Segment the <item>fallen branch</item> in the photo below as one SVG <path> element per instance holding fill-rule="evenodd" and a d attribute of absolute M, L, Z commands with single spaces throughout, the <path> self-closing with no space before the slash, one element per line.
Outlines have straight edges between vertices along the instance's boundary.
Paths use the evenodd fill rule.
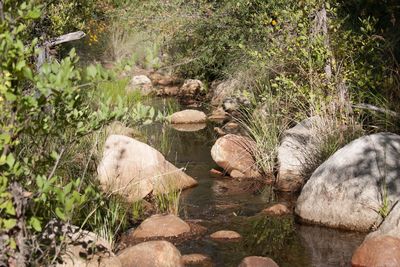
<path fill-rule="evenodd" d="M 54 38 L 49 41 L 44 42 L 43 46 L 39 47 L 39 53 L 37 58 L 36 63 L 37 70 L 39 70 L 44 63 L 50 58 L 50 48 L 63 43 L 74 41 L 84 38 L 87 35 L 82 31 L 76 31 L 78 32 L 74 32 L 70 33 Z"/>
<path fill-rule="evenodd" d="M 369 104 L 362 103 L 360 104 L 353 104 L 352 107 L 355 108 L 364 109 L 376 112 L 383 113 L 389 115 L 393 117 L 400 117 L 400 114 L 394 111 L 387 109 L 379 107 Z"/>

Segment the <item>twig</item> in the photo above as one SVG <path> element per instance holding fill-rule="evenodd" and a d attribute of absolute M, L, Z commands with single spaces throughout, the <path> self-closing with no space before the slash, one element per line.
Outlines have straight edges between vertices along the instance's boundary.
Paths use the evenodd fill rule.
<path fill-rule="evenodd" d="M 0 0 L 0 18 L 2 23 L 5 19 L 4 12 L 4 7 L 3 0 Z"/>
<path fill-rule="evenodd" d="M 65 151 L 65 147 L 64 146 L 61 150 L 61 151 L 56 161 L 55 165 L 54 165 L 52 170 L 48 177 L 49 180 L 54 174 L 59 164 L 60 160 L 63 155 Z"/>
<path fill-rule="evenodd" d="M 400 117 L 400 114 L 394 111 L 387 109 L 379 107 L 369 104 L 362 103 L 360 104 L 353 104 L 352 107 L 355 108 L 364 109 L 377 112 L 383 113 L 389 115 L 393 117 Z"/>

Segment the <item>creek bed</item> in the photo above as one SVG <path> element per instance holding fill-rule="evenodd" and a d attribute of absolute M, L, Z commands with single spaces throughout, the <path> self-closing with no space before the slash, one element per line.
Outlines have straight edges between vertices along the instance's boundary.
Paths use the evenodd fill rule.
<path fill-rule="evenodd" d="M 216 125 L 209 124 L 204 129 L 194 132 L 184 132 L 178 131 L 167 125 L 155 124 L 145 129 L 148 143 L 161 151 L 169 161 L 180 167 L 185 167 L 187 173 L 198 180 L 199 186 L 182 192 L 180 215 L 184 220 L 195 220 L 208 229 L 207 234 L 201 238 L 180 242 L 176 245 L 182 254 L 201 253 L 209 256 L 216 266 L 237 266 L 245 256 L 268 256 L 275 260 L 281 267 L 308 266 L 328 267 L 349 266 L 353 251 L 362 243 L 365 234 L 354 232 L 348 232 L 316 226 L 301 225 L 296 222 L 294 216 L 273 217 L 257 214 L 262 210 L 273 203 L 283 201 L 294 207 L 295 196 L 274 194 L 268 187 L 255 193 L 243 188 L 232 180 L 214 178 L 210 175 L 209 171 L 216 166 L 211 157 L 210 150 L 217 137 L 212 128 Z M 208 236 L 217 230 L 233 230 L 239 232 L 243 237 L 241 241 L 232 243 L 212 241 Z M 154 106 L 159 107 L 161 102 L 159 100 Z"/>

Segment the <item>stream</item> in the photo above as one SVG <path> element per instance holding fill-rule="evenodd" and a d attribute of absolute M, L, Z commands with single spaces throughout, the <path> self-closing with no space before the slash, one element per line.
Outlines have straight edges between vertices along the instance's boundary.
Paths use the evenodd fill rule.
<path fill-rule="evenodd" d="M 295 204 L 296 196 L 284 194 L 276 194 L 269 187 L 259 190 L 251 190 L 245 185 L 230 179 L 215 178 L 210 175 L 210 170 L 217 167 L 211 157 L 210 150 L 217 137 L 213 129 L 215 124 L 209 122 L 204 129 L 193 132 L 185 132 L 176 130 L 169 125 L 154 124 L 145 128 L 148 143 L 162 152 L 168 160 L 178 167 L 186 167 L 186 173 L 198 180 L 199 186 L 182 192 L 181 198 L 180 217 L 185 220 L 193 221 L 207 228 L 207 234 L 200 238 L 189 240 L 176 244 L 182 255 L 186 254 L 197 253 L 208 255 L 216 266 L 237 266 L 245 256 L 269 256 L 282 267 L 288 266 L 309 266 L 328 267 L 349 266 L 353 251 L 364 241 L 365 234 L 361 233 L 343 231 L 316 226 L 301 225 L 297 223 L 293 215 L 274 217 L 257 213 L 274 203 L 284 202 L 293 208 Z M 241 234 L 243 238 L 238 242 L 216 242 L 207 237 L 212 233 L 219 230 L 234 230 Z M 168 102 L 154 99 L 152 105 L 160 109 Z"/>

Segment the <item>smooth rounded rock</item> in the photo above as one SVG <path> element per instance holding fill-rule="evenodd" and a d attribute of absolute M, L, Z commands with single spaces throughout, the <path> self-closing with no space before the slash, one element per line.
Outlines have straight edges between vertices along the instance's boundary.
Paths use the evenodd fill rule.
<path fill-rule="evenodd" d="M 205 113 L 201 111 L 190 109 L 186 109 L 188 110 L 185 110 L 173 113 L 170 118 L 172 124 L 197 124 L 206 122 L 207 117 Z"/>
<path fill-rule="evenodd" d="M 186 255 L 183 255 L 182 258 L 182 263 L 186 266 L 198 266 L 207 267 L 212 266 L 212 262 L 211 258 L 206 255 L 200 254 L 190 254 Z"/>
<path fill-rule="evenodd" d="M 400 266 L 400 239 L 389 236 L 381 236 L 370 238 L 365 240 L 359 248 L 354 253 L 351 261 L 352 267 L 396 267 Z"/>
<path fill-rule="evenodd" d="M 363 231 L 369 231 L 374 225 L 379 225 L 382 219 L 379 213 L 385 202 L 394 203 L 398 200 L 400 193 L 400 136 L 389 133 L 380 133 L 362 137 L 355 140 L 339 150 L 314 171 L 311 177 L 303 188 L 297 202 L 295 211 L 303 221 L 343 229 Z"/>
<path fill-rule="evenodd" d="M 129 137 L 120 135 L 110 135 L 105 142 L 104 148 L 103 157 L 98 167 L 98 178 L 102 187 L 105 191 L 118 194 L 133 202 L 142 199 L 150 193 L 157 194 L 169 192 L 170 190 L 184 189 L 197 185 L 197 181 L 183 172 L 183 170 L 176 167 L 165 159 L 160 152 L 146 144 Z"/>
<path fill-rule="evenodd" d="M 277 263 L 271 259 L 267 257 L 251 256 L 244 258 L 238 267 L 279 267 Z"/>
<path fill-rule="evenodd" d="M 183 267 L 181 260 L 181 255 L 178 249 L 174 245 L 169 242 L 165 241 L 151 241 L 147 242 L 144 242 L 134 246 L 125 249 L 118 254 L 118 257 L 123 267 Z"/>
<path fill-rule="evenodd" d="M 211 238 L 214 240 L 234 241 L 239 240 L 242 238 L 240 234 L 234 231 L 226 230 L 220 230 L 222 231 L 218 231 L 210 235 L 210 239 Z"/>
<path fill-rule="evenodd" d="M 236 175 L 240 174 L 240 176 L 248 178 L 253 177 L 260 177 L 261 175 L 256 163 L 254 157 L 256 146 L 255 142 L 250 139 L 246 137 L 230 134 L 224 136 L 219 138 L 214 145 L 211 150 L 211 155 L 213 159 L 216 163 L 230 174 L 235 170 L 234 174 Z"/>
<path fill-rule="evenodd" d="M 132 234 L 132 237 L 136 239 L 142 239 L 158 237 L 176 237 L 186 233 L 190 233 L 190 227 L 185 221 L 174 215 L 170 214 L 168 215 L 154 215 L 147 219 L 142 222 L 138 228 L 136 228 Z"/>

